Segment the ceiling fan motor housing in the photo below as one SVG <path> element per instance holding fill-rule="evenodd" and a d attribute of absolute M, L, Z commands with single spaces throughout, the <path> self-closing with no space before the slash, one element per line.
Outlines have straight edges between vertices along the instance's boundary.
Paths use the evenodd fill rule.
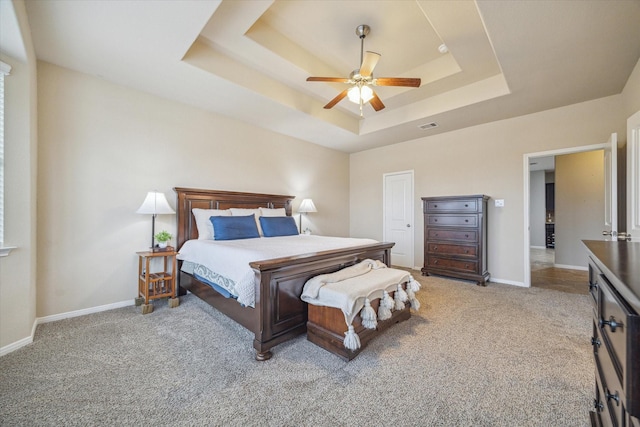
<path fill-rule="evenodd" d="M 362 24 L 364 25 L 359 25 L 356 29 L 356 35 L 358 35 L 358 37 L 362 39 L 366 37 L 369 33 L 370 32 L 370 28 L 368 25 Z"/>

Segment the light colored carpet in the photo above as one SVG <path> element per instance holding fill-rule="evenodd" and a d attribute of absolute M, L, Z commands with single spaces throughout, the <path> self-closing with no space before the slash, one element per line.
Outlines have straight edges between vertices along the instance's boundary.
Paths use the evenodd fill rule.
<path fill-rule="evenodd" d="M 170 425 L 175 426 L 364 426 L 587 426 L 594 385 L 594 364 L 589 342 L 592 320 L 588 296 L 535 288 L 526 289 L 491 283 L 486 288 L 463 282 L 424 276 L 414 275 L 424 286 L 418 293 L 423 308 L 408 321 L 391 327 L 349 363 L 307 341 L 305 335 L 274 348 L 274 358 L 266 362 L 255 362 L 251 334 L 192 295 L 181 298 L 181 306 L 170 310 L 165 301 L 158 301 L 154 313 L 142 316 L 136 306 L 40 325 L 33 344 L 0 358 L 0 424 L 4 426 Z"/>

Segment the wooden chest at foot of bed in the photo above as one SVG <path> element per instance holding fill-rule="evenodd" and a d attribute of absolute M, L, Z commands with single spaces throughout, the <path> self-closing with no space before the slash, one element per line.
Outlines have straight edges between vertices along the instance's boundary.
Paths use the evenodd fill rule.
<path fill-rule="evenodd" d="M 351 360 L 359 354 L 367 345 L 373 339 L 392 325 L 407 320 L 411 317 L 410 308 L 410 303 L 406 301 L 404 309 L 392 311 L 392 318 L 383 321 L 379 320 L 376 329 L 368 329 L 363 326 L 360 314 L 355 317 L 352 324 L 359 337 L 361 345 L 357 350 L 349 350 L 344 347 L 344 340 L 347 329 L 343 312 L 337 308 L 308 304 L 307 340 L 347 360 Z M 373 299 L 370 306 L 377 312 L 381 299 Z"/>

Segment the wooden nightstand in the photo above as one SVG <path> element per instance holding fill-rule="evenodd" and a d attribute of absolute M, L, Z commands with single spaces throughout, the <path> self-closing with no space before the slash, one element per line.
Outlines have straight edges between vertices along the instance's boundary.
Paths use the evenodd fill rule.
<path fill-rule="evenodd" d="M 170 250 L 157 252 L 147 251 L 136 252 L 139 257 L 139 266 L 138 279 L 139 285 L 138 296 L 135 300 L 136 306 L 142 305 L 142 314 L 147 314 L 153 312 L 153 305 L 149 303 L 151 300 L 169 297 L 169 307 L 172 308 L 179 306 L 179 300 L 176 294 L 176 273 L 177 263 L 176 258 L 177 252 L 171 249 Z M 151 260 L 154 258 L 163 258 L 163 267 L 162 271 L 156 272 L 151 272 Z"/>

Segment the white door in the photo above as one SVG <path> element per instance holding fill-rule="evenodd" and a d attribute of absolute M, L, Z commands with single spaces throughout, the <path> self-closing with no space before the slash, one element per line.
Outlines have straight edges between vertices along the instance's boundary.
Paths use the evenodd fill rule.
<path fill-rule="evenodd" d="M 384 174 L 383 207 L 383 240 L 389 242 L 396 242 L 391 251 L 391 261 L 394 266 L 412 268 L 414 264 L 414 231 L 413 208 L 413 171 Z"/>
<path fill-rule="evenodd" d="M 627 122 L 627 220 L 627 235 L 630 235 L 632 241 L 640 241 L 640 110 L 629 118 Z"/>
<path fill-rule="evenodd" d="M 618 212 L 617 208 L 618 204 L 617 197 L 617 133 L 612 133 L 607 143 L 607 148 L 604 149 L 604 156 L 605 196 L 605 220 L 603 234 L 606 240 L 617 240 L 618 226 Z"/>

